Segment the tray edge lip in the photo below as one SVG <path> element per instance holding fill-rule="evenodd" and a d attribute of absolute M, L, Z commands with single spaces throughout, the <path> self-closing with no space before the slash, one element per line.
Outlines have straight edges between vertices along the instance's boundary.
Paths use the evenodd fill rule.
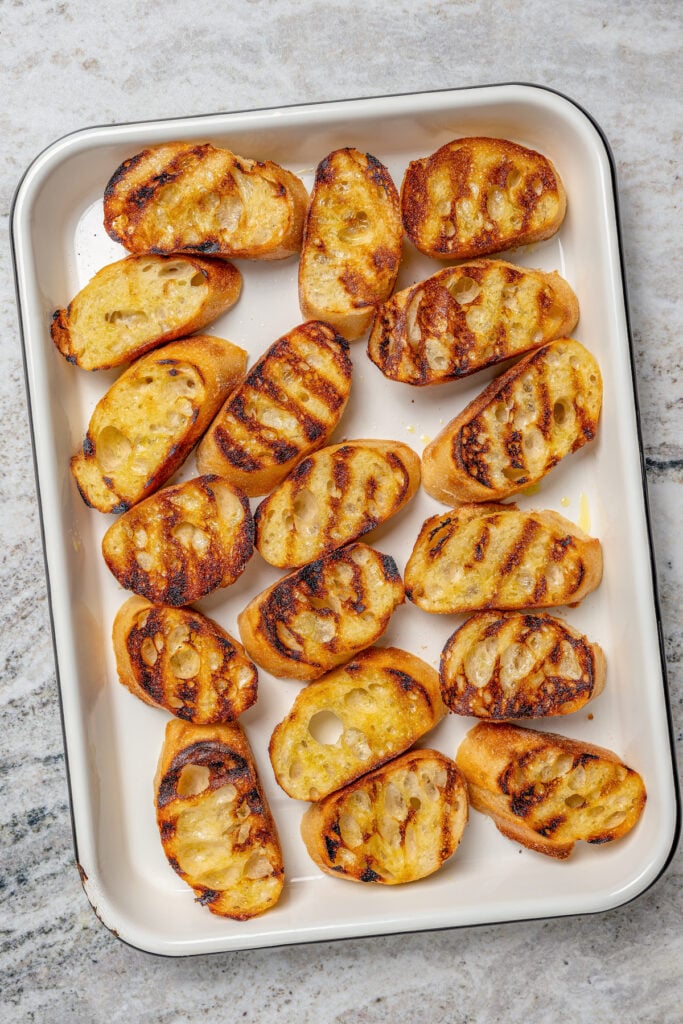
<path fill-rule="evenodd" d="M 597 120 L 576 100 L 556 88 L 530 82 L 506 81 L 453 87 L 331 99 L 199 114 L 90 126 L 73 130 L 57 138 L 39 151 L 20 177 L 12 197 L 9 210 L 10 244 L 33 466 L 56 681 L 75 862 L 88 903 L 99 921 L 125 945 L 148 954 L 173 959 L 183 956 L 210 955 L 259 948 L 280 948 L 284 946 L 377 937 L 384 935 L 494 926 L 498 924 L 540 921 L 605 913 L 635 901 L 656 884 L 668 869 L 675 855 L 681 832 L 681 802 L 668 678 L 643 443 L 623 245 L 616 164 L 607 136 Z M 369 930 L 353 935 L 295 937 L 285 942 L 253 942 L 242 945 L 230 943 L 221 949 L 169 952 L 138 945 L 124 937 L 97 906 L 95 893 L 90 892 L 89 879 L 80 861 L 73 802 L 72 786 L 52 602 L 52 595 L 36 447 L 23 311 L 19 278 L 16 214 L 27 181 L 43 161 L 63 144 L 75 143 L 100 131 L 139 127 L 176 121 L 193 121 L 226 116 L 268 113 L 299 109 L 316 109 L 326 106 L 416 97 L 422 97 L 507 88 L 515 88 L 549 94 L 560 99 L 579 112 L 594 129 L 604 149 L 610 173 L 625 324 L 634 406 L 645 524 L 648 542 L 652 600 L 656 626 L 671 763 L 675 809 L 670 847 L 655 875 L 636 892 L 622 900 L 613 899 L 604 907 L 517 918 L 499 918 L 484 922 L 422 926 L 411 929 Z"/>

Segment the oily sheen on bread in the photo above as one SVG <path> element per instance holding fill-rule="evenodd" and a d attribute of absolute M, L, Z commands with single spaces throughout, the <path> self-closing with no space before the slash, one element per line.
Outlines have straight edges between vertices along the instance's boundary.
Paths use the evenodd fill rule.
<path fill-rule="evenodd" d="M 387 168 L 373 156 L 350 147 L 329 153 L 318 165 L 306 219 L 299 268 L 299 300 L 303 317 L 327 321 L 349 341 L 360 337 L 370 325 L 376 304 L 389 297 L 395 284 L 401 257 L 403 231 L 398 193 Z"/>
<path fill-rule="evenodd" d="M 301 819 L 301 833 L 309 855 L 322 871 L 335 877 L 356 881 L 393 885 L 416 881 L 437 871 L 457 850 L 468 820 L 468 800 L 466 784 L 454 762 L 436 750 L 420 749 L 406 753 L 310 806 Z"/>
<path fill-rule="evenodd" d="M 112 637 L 119 680 L 134 695 L 146 703 L 165 710 L 179 718 L 199 724 L 211 724 L 235 720 L 257 700 L 257 669 L 240 643 L 215 622 L 195 610 L 154 604 L 139 596 L 132 596 L 121 606 L 114 619 Z"/>
<path fill-rule="evenodd" d="M 402 216 L 406 232 L 417 249 L 429 256 L 448 259 L 468 259 L 513 249 L 548 238 L 559 229 L 566 213 L 566 193 L 558 172 L 548 158 L 536 151 L 504 139 L 485 137 L 458 138 L 447 143 L 430 156 L 411 162 L 404 176 L 401 193 Z"/>
<path fill-rule="evenodd" d="M 491 611 L 474 614 L 450 637 L 444 646 L 440 661 L 440 677 L 442 696 L 449 710 L 461 715 L 471 715 L 482 719 L 535 718 L 567 714 L 577 711 L 601 693 L 605 682 L 606 662 L 602 649 L 562 620 L 541 612 L 503 612 Z"/>
<path fill-rule="evenodd" d="M 207 143 L 169 142 L 143 150 L 123 162 L 110 178 L 104 193 L 104 225 L 109 235 L 132 253 L 168 254 L 186 252 L 223 258 L 280 259 L 299 251 L 308 199 L 306 189 L 298 176 L 270 161 L 253 161 Z"/>
<path fill-rule="evenodd" d="M 256 663 L 276 676 L 305 680 L 315 679 L 377 641 L 387 628 L 393 612 L 404 600 L 404 585 L 393 558 L 362 543 L 356 543 L 333 551 L 282 578 L 254 598 L 238 617 L 239 632 L 246 650 Z"/>
<path fill-rule="evenodd" d="M 302 460 L 291 473 L 255 510 L 256 548 L 269 564 L 282 568 L 300 566 L 367 533 L 393 516 L 416 494 L 420 479 L 420 458 L 412 449 L 400 442 L 371 439 L 359 439 L 328 446 Z"/>
<path fill-rule="evenodd" d="M 364 650 L 344 664 L 300 690 L 289 713 L 276 727 L 271 738 L 269 749 L 276 781 L 294 799 L 318 800 L 403 752 L 436 725 L 445 713 L 439 690 L 438 675 L 428 664 L 410 653 L 393 647 L 381 648 L 372 647 Z"/>
<path fill-rule="evenodd" d="M 525 268 L 500 260 L 479 259 L 442 270 L 428 278 L 396 293 L 377 309 L 368 344 L 368 355 L 387 378 L 416 386 L 428 386 L 460 378 L 569 334 L 577 323 L 579 311 L 577 298 L 570 286 L 559 274 Z"/>
<path fill-rule="evenodd" d="M 243 921 L 266 912 L 276 904 L 283 888 L 284 866 L 277 830 L 258 776 L 257 768 L 246 735 L 238 723 L 197 725 L 174 719 L 168 722 L 154 782 L 156 814 L 163 849 L 170 864 L 176 872 L 194 891 L 197 902 L 217 915 Z"/>
<path fill-rule="evenodd" d="M 88 370 L 106 369 L 123 364 L 167 342 L 199 331 L 236 303 L 241 291 L 242 276 L 230 262 L 189 255 L 166 257 L 151 254 L 129 257 L 103 267 L 73 299 L 66 308 L 55 310 L 51 325 L 51 334 L 56 346 L 68 361 Z"/>
<path fill-rule="evenodd" d="M 498 501 L 538 482 L 563 458 L 593 440 L 597 432 L 602 401 L 602 380 L 597 360 L 579 343 L 570 339 L 560 339 L 529 354 L 491 383 L 426 446 L 422 459 L 422 480 L 426 491 L 439 500 L 451 505 L 461 502 Z"/>
<path fill-rule="evenodd" d="M 213 475 L 206 475 L 164 488 L 125 513 L 109 527 L 102 540 L 102 552 L 107 566 L 123 587 L 155 603 L 180 607 L 191 603 L 219 588 L 229 586 L 241 575 L 253 553 L 253 519 L 247 498 L 227 481 Z"/>
<path fill-rule="evenodd" d="M 218 473 L 252 496 L 264 495 L 283 480 L 298 461 L 324 445 L 339 422 L 350 394 L 352 370 L 347 341 L 328 325 L 317 321 L 309 321 L 296 327 L 273 344 L 249 371 L 245 379 L 228 398 L 197 449 L 197 465 L 201 473 Z"/>
<path fill-rule="evenodd" d="M 428 518 L 423 525 L 407 563 L 404 575 L 407 597 L 424 610 L 433 613 L 463 613 L 488 609 L 510 610 L 576 604 L 599 585 L 602 577 L 602 552 L 600 543 L 553 510 L 522 511 L 513 504 L 468 505 Z"/>
<path fill-rule="evenodd" d="M 610 750 L 552 733 L 541 732 L 505 723 L 479 722 L 465 737 L 458 748 L 456 762 L 467 781 L 471 806 L 490 817 L 504 836 L 537 852 L 560 859 L 568 857 L 578 839 L 594 844 L 603 844 L 621 838 L 637 824 L 646 803 L 646 791 L 642 778 Z"/>
<path fill-rule="evenodd" d="M 119 376 L 94 408 L 81 449 L 71 459 L 71 469 L 80 493 L 87 505 L 102 512 L 124 512 L 162 486 L 182 464 L 244 371 L 247 355 L 244 350 L 220 338 L 197 335 L 173 342 L 140 358 Z"/>

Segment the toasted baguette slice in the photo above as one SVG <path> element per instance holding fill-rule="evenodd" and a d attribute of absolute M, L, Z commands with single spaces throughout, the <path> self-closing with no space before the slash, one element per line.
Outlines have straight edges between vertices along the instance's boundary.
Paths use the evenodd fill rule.
<path fill-rule="evenodd" d="M 369 439 L 359 439 L 324 448 L 300 462 L 282 484 L 258 506 L 255 513 L 256 547 L 267 562 L 281 568 L 300 566 L 365 534 L 393 516 L 414 496 L 420 482 L 420 458 L 414 451 L 400 442 Z"/>
<path fill-rule="evenodd" d="M 155 605 L 138 596 L 132 596 L 121 606 L 114 620 L 112 634 L 119 680 L 139 699 L 152 706 L 162 708 L 179 718 L 204 725 L 234 720 L 256 702 L 258 675 L 255 666 L 240 643 L 213 621 L 194 610 Z"/>
<path fill-rule="evenodd" d="M 211 145 L 170 142 L 147 149 L 124 161 L 109 180 L 104 193 L 104 225 L 109 235 L 131 252 L 167 254 L 189 252 L 226 258 L 279 259 L 297 252 L 300 248 L 308 197 L 305 187 L 296 175 L 270 161 L 256 162 Z"/>
<path fill-rule="evenodd" d="M 438 723 L 445 713 L 439 690 L 438 675 L 430 666 L 410 653 L 394 648 L 371 648 L 363 651 L 350 661 L 300 690 L 288 715 L 275 728 L 268 748 L 277 783 L 294 799 L 318 800 L 403 752 Z"/>
<path fill-rule="evenodd" d="M 197 600 L 216 589 L 229 586 L 240 576 L 253 553 L 253 519 L 247 498 L 227 481 L 215 476 L 207 475 L 164 488 L 124 514 L 108 528 L 102 540 L 102 552 L 107 565 L 122 586 L 155 603 L 180 607 Z"/>
<path fill-rule="evenodd" d="M 195 892 L 197 901 L 215 914 L 243 921 L 263 913 L 275 905 L 283 889 L 284 865 L 277 830 L 258 776 L 257 769 L 248 741 L 239 724 L 197 725 L 175 719 L 168 722 L 154 782 L 157 822 L 164 851 L 173 869 Z"/>
<path fill-rule="evenodd" d="M 606 662 L 602 649 L 563 621 L 545 614 L 482 612 L 473 616 L 450 637 L 443 648 L 440 664 L 441 691 L 445 703 L 452 712 L 484 719 L 533 718 L 568 714 L 577 711 L 601 692 L 605 682 Z"/>
<path fill-rule="evenodd" d="M 518 267 L 504 261 L 480 259 L 443 270 L 423 281 L 397 293 L 377 309 L 368 344 L 368 355 L 387 378 L 416 386 L 432 385 L 460 378 L 569 334 L 578 322 L 579 308 L 575 294 L 567 282 L 558 274 Z"/>
<path fill-rule="evenodd" d="M 514 494 L 539 481 L 565 456 L 576 451 L 596 437 L 602 402 L 602 379 L 596 359 L 580 344 L 570 339 L 560 339 L 526 356 L 490 384 L 425 447 L 422 459 L 422 479 L 425 490 L 436 499 L 451 505 L 461 502 L 497 501 Z"/>
<path fill-rule="evenodd" d="M 600 543 L 554 511 L 520 511 L 515 505 L 465 505 L 464 507 L 426 519 L 407 563 L 404 576 L 407 596 L 423 610 L 434 613 L 462 613 L 487 609 L 511 610 L 577 604 L 600 583 L 602 575 L 602 553 Z"/>
<path fill-rule="evenodd" d="M 102 268 L 64 309 L 54 312 L 50 333 L 57 347 L 67 360 L 87 370 L 105 369 L 121 365 L 162 344 L 202 329 L 235 304 L 240 294 L 242 279 L 240 272 L 229 262 L 192 256 L 172 257 L 147 255 L 128 257 Z"/>
<path fill-rule="evenodd" d="M 359 338 L 370 326 L 376 305 L 390 295 L 395 283 L 401 258 L 403 231 L 398 193 L 387 168 L 374 157 L 351 147 L 331 152 L 317 167 L 314 186 L 306 218 L 299 268 L 299 301 L 303 317 L 327 321 L 349 340 Z"/>
<path fill-rule="evenodd" d="M 350 393 L 352 369 L 347 342 L 326 324 L 310 321 L 298 326 L 274 343 L 251 369 L 242 383 L 226 401 L 197 450 L 197 464 L 201 473 L 214 472 L 226 477 L 252 497 L 265 494 L 281 482 L 299 460 L 324 445 L 340 420 Z"/>
<path fill-rule="evenodd" d="M 558 230 L 566 213 L 566 194 L 560 177 L 549 159 L 535 151 L 503 139 L 475 137 L 456 139 L 446 144 L 430 156 L 410 163 L 403 180 L 401 198 L 403 222 L 407 233 L 416 248 L 428 256 L 450 259 L 466 259 L 504 251 L 548 238 Z"/>
<path fill-rule="evenodd" d="M 163 485 L 184 461 L 244 371 L 247 355 L 245 351 L 219 338 L 198 335 L 171 343 L 141 358 L 121 374 L 94 408 L 81 450 L 71 459 L 71 469 L 82 497 L 89 506 L 105 513 L 125 511 Z"/>
<path fill-rule="evenodd" d="M 254 661 L 275 676 L 307 680 L 314 680 L 377 641 L 387 628 L 393 612 L 404 600 L 403 582 L 393 559 L 361 543 L 356 543 L 330 553 L 279 580 L 254 598 L 238 617 L 238 625 L 243 644 Z"/>
<path fill-rule="evenodd" d="M 503 835 L 535 851 L 560 859 L 568 857 L 577 839 L 599 845 L 620 838 L 636 825 L 644 809 L 646 793 L 642 778 L 609 750 L 552 733 L 544 733 L 509 724 L 481 722 L 468 732 L 458 749 L 456 762 L 467 781 L 471 806 L 490 816 Z"/>
<path fill-rule="evenodd" d="M 309 855 L 323 872 L 347 880 L 392 885 L 415 881 L 434 873 L 453 855 L 459 844 L 468 820 L 468 799 L 466 783 L 452 760 L 435 750 L 421 749 L 406 753 L 309 807 L 302 818 L 301 833 Z"/>

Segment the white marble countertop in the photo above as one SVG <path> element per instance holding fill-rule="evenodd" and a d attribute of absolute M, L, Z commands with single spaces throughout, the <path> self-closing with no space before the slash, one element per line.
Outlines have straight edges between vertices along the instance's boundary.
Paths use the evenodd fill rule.
<path fill-rule="evenodd" d="M 101 6 L 80 0 L 46 3 L 0 0 L 2 42 L 0 212 L 5 243 L 0 252 L 0 407 L 5 430 L 2 448 L 2 558 L 0 814 L 0 1022 L 24 1022 L 192 1022 L 208 1018 L 249 1022 L 283 1021 L 490 1024 L 603 1021 L 673 1024 L 683 1017 L 680 853 L 657 883 L 630 905 L 597 916 L 367 939 L 175 960 L 158 958 L 125 946 L 102 926 L 88 905 L 74 862 L 61 732 L 8 233 L 11 200 L 22 173 L 37 153 L 58 137 L 87 125 L 499 82 L 531 82 L 555 88 L 581 104 L 600 123 L 612 147 L 619 180 L 623 243 L 675 738 L 680 752 L 683 685 L 682 551 L 683 457 L 679 281 L 683 275 L 678 201 L 681 154 L 681 16 L 677 0 L 653 0 L 651 4 L 523 1 L 514 3 L 424 2 L 418 6 L 403 0 L 325 4 L 304 0 L 155 4 L 131 0 Z"/>

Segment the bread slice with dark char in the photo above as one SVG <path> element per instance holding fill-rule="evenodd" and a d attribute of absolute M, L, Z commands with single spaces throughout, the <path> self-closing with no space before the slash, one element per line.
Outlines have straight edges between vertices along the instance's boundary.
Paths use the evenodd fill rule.
<path fill-rule="evenodd" d="M 218 916 L 244 921 L 270 910 L 279 900 L 284 885 L 284 867 L 278 832 L 259 778 L 256 763 L 246 735 L 238 722 L 199 726 L 172 718 L 168 723 L 154 781 L 156 816 L 163 850 L 171 866 L 184 882 L 194 890 L 196 901 Z"/>
<path fill-rule="evenodd" d="M 517 266 L 503 260 L 479 259 L 442 270 L 428 278 L 396 293 L 377 309 L 368 344 L 368 355 L 388 379 L 417 386 L 428 386 L 460 378 L 570 334 L 578 321 L 579 309 L 575 293 L 559 274 Z"/>
<path fill-rule="evenodd" d="M 506 723 L 480 722 L 465 737 L 458 748 L 456 762 L 467 781 L 471 806 L 492 818 L 500 832 L 508 838 L 534 851 L 559 859 L 567 858 L 578 840 L 599 845 L 619 839 L 635 827 L 645 808 L 646 791 L 643 779 L 611 750 L 556 734 L 537 731 Z"/>
<path fill-rule="evenodd" d="M 335 877 L 360 882 L 393 885 L 413 882 L 436 872 L 456 852 L 468 820 L 468 800 L 466 783 L 452 760 L 436 750 L 416 749 L 397 758 L 311 805 L 302 818 L 301 833 L 309 855 L 322 871 Z"/>
<path fill-rule="evenodd" d="M 519 362 L 493 381 L 425 447 L 422 458 L 422 478 L 425 489 L 430 495 L 445 503 L 500 501 L 538 482 L 564 458 L 595 439 L 598 430 L 603 390 L 599 365 L 593 355 L 576 340 L 559 339 L 523 357 Z"/>
<path fill-rule="evenodd" d="M 489 137 L 464 137 L 448 142 L 431 155 L 410 163 L 404 176 L 401 193 L 402 218 L 406 232 L 417 249 L 429 256 L 446 259 L 469 259 L 513 249 L 551 237 L 559 228 L 566 213 L 566 192 L 557 170 L 546 156 L 509 140 Z"/>

